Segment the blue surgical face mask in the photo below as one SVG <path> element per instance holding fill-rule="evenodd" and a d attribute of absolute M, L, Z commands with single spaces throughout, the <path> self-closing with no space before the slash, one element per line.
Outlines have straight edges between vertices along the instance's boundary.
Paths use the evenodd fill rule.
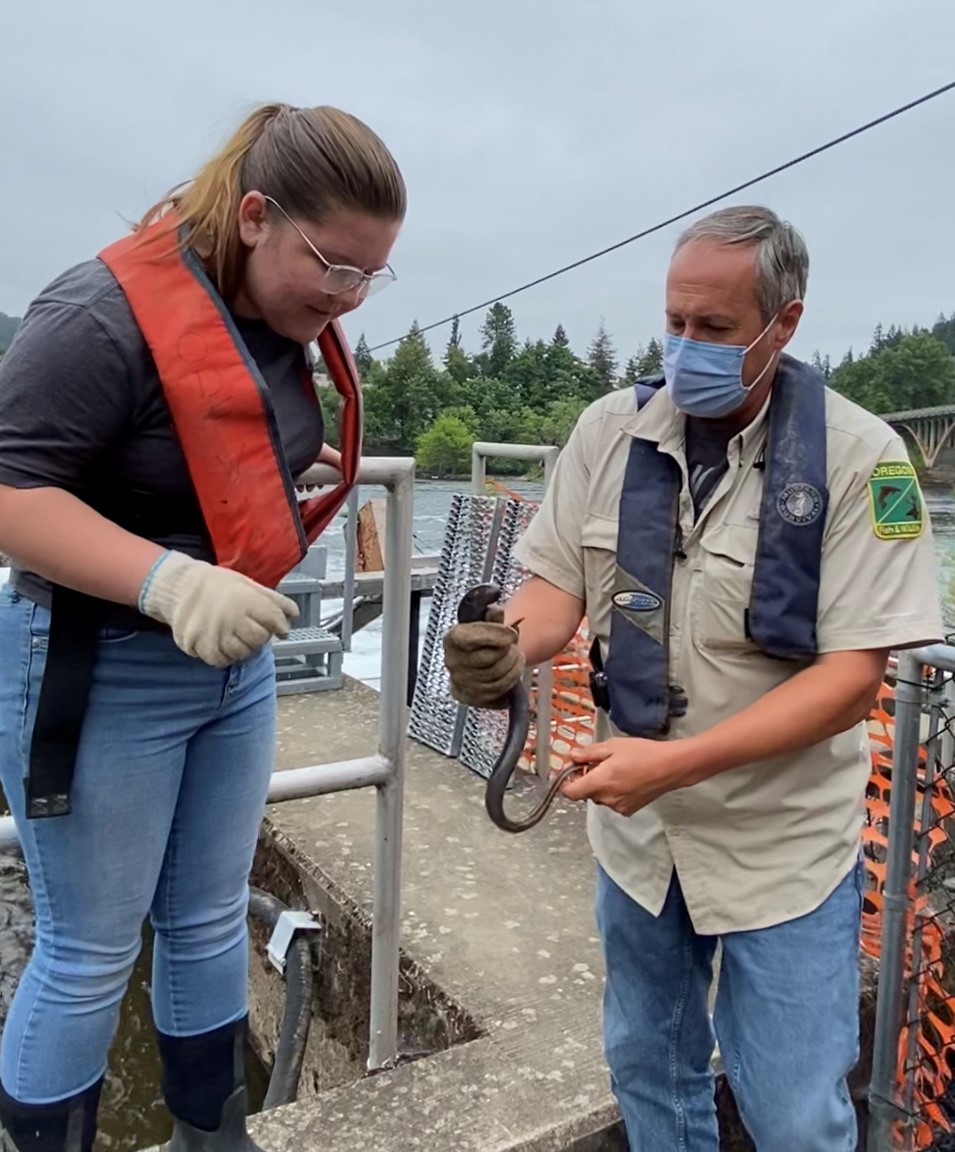
<path fill-rule="evenodd" d="M 742 382 L 742 369 L 746 354 L 761 341 L 776 320 L 775 315 L 757 338 L 748 347 L 699 341 L 666 333 L 664 344 L 664 373 L 668 391 L 675 405 L 687 415 L 708 418 L 718 418 L 730 414 L 742 405 L 750 391 L 765 375 L 775 357 L 771 355 L 762 371 L 748 388 Z"/>

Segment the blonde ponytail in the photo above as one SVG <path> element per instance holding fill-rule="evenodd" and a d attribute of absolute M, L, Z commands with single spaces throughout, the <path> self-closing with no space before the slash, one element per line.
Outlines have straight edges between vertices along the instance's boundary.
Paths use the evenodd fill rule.
<path fill-rule="evenodd" d="M 327 106 L 300 110 L 282 102 L 260 106 L 242 122 L 219 153 L 206 162 L 191 181 L 172 190 L 147 212 L 136 228 L 143 229 L 174 208 L 184 231 L 184 243 L 194 248 L 203 259 L 222 297 L 230 301 L 241 285 L 245 255 L 238 229 L 239 204 L 248 191 L 258 191 L 277 200 L 287 211 L 318 223 L 336 206 L 388 219 L 402 220 L 407 208 L 405 184 L 395 160 L 380 139 L 361 121 L 347 113 Z"/>

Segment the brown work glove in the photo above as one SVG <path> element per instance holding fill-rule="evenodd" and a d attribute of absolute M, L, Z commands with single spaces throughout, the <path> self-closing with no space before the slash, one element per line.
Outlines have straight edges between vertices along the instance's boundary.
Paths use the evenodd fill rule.
<path fill-rule="evenodd" d="M 450 675 L 452 696 L 461 703 L 472 707 L 498 709 L 506 707 L 505 695 L 522 677 L 525 666 L 524 657 L 518 646 L 518 629 L 492 620 L 473 623 L 457 624 L 444 635 L 445 665 Z M 488 614 L 503 616 L 499 610 Z"/>

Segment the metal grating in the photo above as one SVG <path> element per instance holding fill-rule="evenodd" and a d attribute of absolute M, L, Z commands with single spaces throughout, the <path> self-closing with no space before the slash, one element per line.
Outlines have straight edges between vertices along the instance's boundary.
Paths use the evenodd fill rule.
<path fill-rule="evenodd" d="M 459 757 L 462 764 L 483 777 L 488 777 L 505 740 L 507 727 L 507 713 L 500 711 L 468 709 L 464 720 Z M 530 523 L 539 506 L 536 502 L 508 499 L 504 504 L 502 522 L 489 579 L 504 589 L 505 595 L 511 595 L 530 573 L 513 558 L 513 547 Z"/>
<path fill-rule="evenodd" d="M 277 658 L 314 655 L 341 650 L 340 640 L 335 634 L 320 626 L 305 626 L 291 629 L 286 638 L 271 641 Z"/>
<path fill-rule="evenodd" d="M 496 541 L 504 515 L 503 502 L 496 498 L 457 493 L 453 497 L 434 589 L 410 714 L 409 735 L 442 754 L 454 757 L 459 753 L 466 710 L 452 698 L 443 658 L 443 635 L 454 625 L 459 600 L 472 586 L 488 579 L 493 569 Z"/>

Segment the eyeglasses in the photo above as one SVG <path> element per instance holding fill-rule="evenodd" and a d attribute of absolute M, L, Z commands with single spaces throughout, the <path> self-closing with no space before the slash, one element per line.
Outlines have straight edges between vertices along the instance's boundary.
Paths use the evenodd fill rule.
<path fill-rule="evenodd" d="M 269 196 L 263 198 L 274 206 L 299 234 L 325 269 L 322 290 L 328 294 L 333 295 L 356 291 L 362 299 L 394 282 L 397 277 L 390 265 L 369 274 L 358 268 L 347 265 L 333 264 L 326 259 L 302 230 L 275 199 Z"/>

